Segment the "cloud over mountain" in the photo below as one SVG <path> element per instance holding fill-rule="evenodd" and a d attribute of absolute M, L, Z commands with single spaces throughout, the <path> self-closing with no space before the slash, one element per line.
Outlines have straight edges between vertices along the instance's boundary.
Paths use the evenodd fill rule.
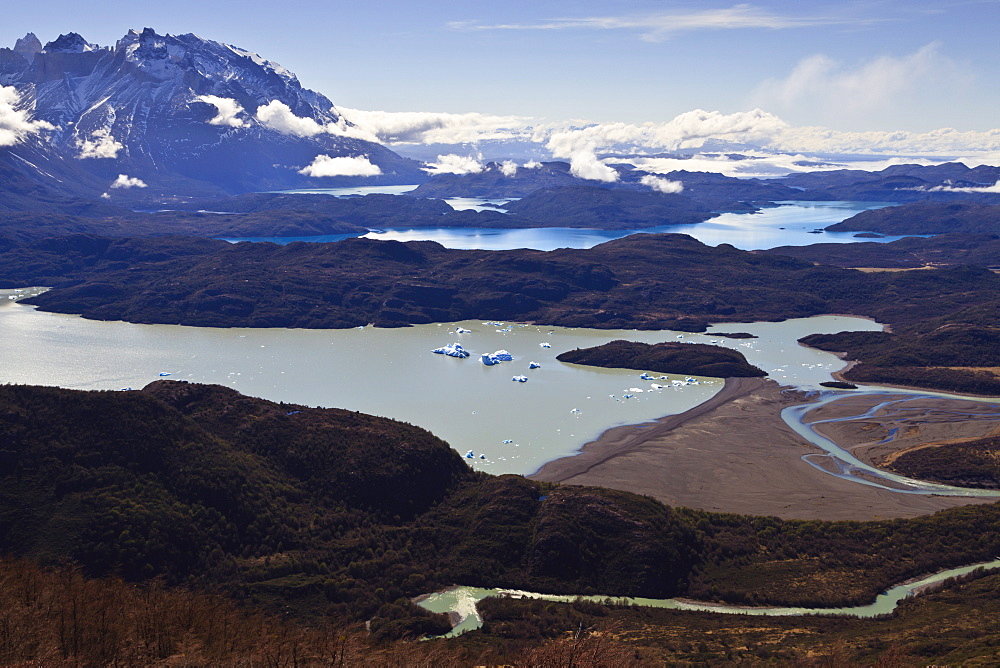
<path fill-rule="evenodd" d="M 77 139 L 77 146 L 80 150 L 79 159 L 96 158 L 112 159 L 117 158 L 119 151 L 124 148 L 124 145 L 116 140 L 112 135 L 110 129 L 102 128 L 94 131 L 89 139 Z"/>
<path fill-rule="evenodd" d="M 491 139 L 531 135 L 531 119 L 527 117 L 494 115 L 478 113 L 411 112 L 368 111 L 337 106 L 336 111 L 364 131 L 368 132 L 377 141 L 390 144 L 405 143 L 469 143 Z"/>
<path fill-rule="evenodd" d="M 244 127 L 248 124 L 238 116 L 244 112 L 243 108 L 235 99 L 211 95 L 199 95 L 195 100 L 215 106 L 217 111 L 216 116 L 207 121 L 210 125 L 215 125 L 238 128 Z"/>
<path fill-rule="evenodd" d="M 55 129 L 53 125 L 43 120 L 32 120 L 29 114 L 26 110 L 19 108 L 21 100 L 17 89 L 12 86 L 0 86 L 0 146 L 11 146 L 21 141 L 25 136 L 43 131 Z"/>
<path fill-rule="evenodd" d="M 368 177 L 380 175 L 382 171 L 379 167 L 371 162 L 367 156 L 343 156 L 333 157 L 323 154 L 316 156 L 312 163 L 298 172 L 311 177 L 362 176 Z"/>
<path fill-rule="evenodd" d="M 478 173 L 484 170 L 484 166 L 480 160 L 475 157 L 469 156 L 463 156 L 455 154 L 438 155 L 437 161 L 427 164 L 424 170 L 431 174 L 463 174 Z"/>

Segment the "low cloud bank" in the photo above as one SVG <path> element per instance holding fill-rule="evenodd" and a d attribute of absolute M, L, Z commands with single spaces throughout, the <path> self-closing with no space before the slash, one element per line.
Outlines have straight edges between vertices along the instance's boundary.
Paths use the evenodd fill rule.
<path fill-rule="evenodd" d="M 32 120 L 26 110 L 17 108 L 20 102 L 20 96 L 14 86 L 0 86 L 0 147 L 12 146 L 22 141 L 26 136 L 46 130 L 51 130 L 55 127 L 44 120 Z"/>
<path fill-rule="evenodd" d="M 924 190 L 931 192 L 950 192 L 973 193 L 1000 193 L 1000 181 L 997 182 L 991 186 L 976 186 L 960 187 L 948 185 L 935 186 Z"/>
<path fill-rule="evenodd" d="M 666 122 L 628 123 L 543 122 L 527 117 L 469 113 L 365 111 L 338 106 L 332 109 L 338 120 L 326 123 L 295 115 L 288 105 L 276 100 L 258 107 L 251 119 L 280 133 L 310 138 L 323 134 L 360 139 L 393 146 L 422 145 L 476 146 L 477 142 L 519 142 L 544 147 L 554 159 L 569 161 L 574 176 L 608 182 L 618 181 L 618 172 L 610 165 L 624 161 L 660 173 L 669 172 L 652 161 L 672 159 L 654 156 L 659 153 L 696 153 L 700 148 L 713 155 L 696 158 L 704 164 L 678 164 L 672 169 L 709 170 L 740 176 L 771 176 L 808 169 L 823 169 L 810 155 L 870 156 L 874 163 L 888 155 L 954 158 L 961 155 L 966 163 L 980 155 L 1000 153 L 1000 129 L 966 131 L 944 128 L 927 132 L 891 131 L 846 132 L 815 126 L 793 126 L 775 114 L 759 108 L 729 114 L 698 109 L 678 115 Z M 933 58 L 934 50 L 929 47 L 901 63 L 881 62 L 864 71 L 861 83 L 845 75 L 842 89 L 852 80 L 860 87 L 900 69 L 919 70 L 923 62 Z M 424 168 L 431 173 L 473 173 L 483 170 L 482 159 L 452 153 L 440 155 Z M 219 113 L 209 123 L 239 127 L 249 124 L 238 115 L 244 112 L 234 100 L 201 95 L 200 100 L 214 105 Z M 791 78 L 771 95 L 793 99 L 813 85 Z M 736 165 L 724 155 L 733 151 L 754 158 Z M 517 165 L 504 163 L 500 169 L 506 174 L 516 174 Z M 19 123 L 36 123 L 34 132 L 49 125 L 43 122 L 29 122 L 22 114 Z M 819 71 L 830 72 L 829 64 L 818 63 Z M 610 152 L 632 157 L 606 158 Z M 0 133 L 3 127 L 3 109 L 0 105 Z"/>

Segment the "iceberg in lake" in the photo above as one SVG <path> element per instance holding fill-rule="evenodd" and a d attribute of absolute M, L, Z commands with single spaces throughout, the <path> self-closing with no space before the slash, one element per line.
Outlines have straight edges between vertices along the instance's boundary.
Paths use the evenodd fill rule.
<path fill-rule="evenodd" d="M 512 377 L 512 381 L 523 383 L 528 381 L 528 377 L 524 375 L 517 375 Z"/>
<path fill-rule="evenodd" d="M 513 361 L 513 357 L 507 350 L 498 350 L 493 353 L 486 353 L 481 356 L 482 363 L 487 366 L 495 365 L 505 361 Z"/>
<path fill-rule="evenodd" d="M 529 364 L 529 369 L 537 369 L 541 367 L 539 363 L 532 361 Z"/>
<path fill-rule="evenodd" d="M 551 344 L 547 342 L 543 342 L 539 344 L 541 348 L 551 348 Z"/>
<path fill-rule="evenodd" d="M 433 353 L 445 355 L 458 358 L 466 358 L 470 356 L 470 353 L 463 348 L 460 344 L 456 342 L 436 349 L 432 350 Z"/>

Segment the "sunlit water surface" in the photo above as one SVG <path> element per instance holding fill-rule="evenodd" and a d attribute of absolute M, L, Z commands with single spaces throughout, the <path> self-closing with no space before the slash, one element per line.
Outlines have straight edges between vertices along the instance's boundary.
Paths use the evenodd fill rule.
<path fill-rule="evenodd" d="M 825 316 L 774 323 L 724 324 L 714 331 L 749 331 L 761 338 L 746 340 L 670 332 L 615 331 L 487 324 L 477 321 L 394 329 L 317 330 L 208 328 L 93 321 L 70 315 L 43 313 L 5 298 L 11 291 L 0 291 L 0 330 L 5 345 L 0 381 L 88 389 L 140 388 L 158 378 L 222 384 L 252 396 L 312 406 L 339 407 L 398 419 L 427 428 L 464 455 L 471 451 L 470 465 L 495 473 L 532 473 L 547 461 L 572 453 L 610 427 L 645 422 L 689 409 L 713 396 L 722 386 L 721 380 L 700 378 L 690 384 L 677 374 L 651 381 L 639 379 L 639 371 L 600 369 L 556 362 L 556 354 L 621 338 L 649 342 L 672 340 L 712 342 L 737 349 L 780 382 L 814 388 L 844 364 L 833 355 L 798 345 L 795 340 L 810 333 L 879 329 L 878 324 L 859 318 Z M 431 353 L 432 349 L 459 341 L 473 356 L 459 359 Z M 515 360 L 488 367 L 479 362 L 480 354 L 507 349 Z M 511 380 L 525 374 L 527 383 Z M 459 326 L 473 331 L 455 334 Z M 529 370 L 531 361 L 542 366 Z"/>

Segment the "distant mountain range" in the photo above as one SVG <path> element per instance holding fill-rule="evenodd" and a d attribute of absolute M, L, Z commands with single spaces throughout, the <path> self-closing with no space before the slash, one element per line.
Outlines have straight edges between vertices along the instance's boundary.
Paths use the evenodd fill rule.
<path fill-rule="evenodd" d="M 354 137 L 350 124 L 340 118 L 329 98 L 301 86 L 294 74 L 252 52 L 192 35 L 160 35 L 150 28 L 129 32 L 112 47 L 95 46 L 74 32 L 43 45 L 31 32 L 11 49 L 0 49 L 0 85 L 16 88 L 19 108 L 28 110 L 33 119 L 48 122 L 52 127 L 0 151 L 0 168 L 13 169 L 57 191 L 86 196 L 128 200 L 127 193 L 143 191 L 144 198 L 156 193 L 214 194 L 354 183 L 414 183 L 427 179 L 418 162 L 401 157 L 381 145 Z M 325 164 L 323 170 L 302 172 L 314 163 Z M 341 165 L 323 158 L 350 160 Z"/>
<path fill-rule="evenodd" d="M 811 163 L 822 170 L 772 179 L 736 178 L 689 169 L 660 174 L 634 167 L 658 156 L 623 156 L 601 164 L 604 181 L 586 179 L 567 162 L 501 160 L 474 164 L 468 173 L 427 173 L 435 169 L 371 141 L 374 134 L 349 122 L 326 96 L 302 87 L 293 73 L 251 51 L 192 35 L 161 35 L 149 28 L 129 32 L 112 47 L 98 46 L 71 32 L 43 45 L 31 32 L 10 48 L 0 48 L 0 115 L 0 153 L 0 211 L 31 211 L 92 216 L 119 216 L 124 209 L 190 208 L 190 204 L 253 192 L 347 185 L 423 184 L 411 194 L 421 198 L 471 197 L 522 198 L 544 189 L 584 186 L 655 193 L 704 211 L 747 211 L 768 202 L 791 200 L 860 200 L 898 203 L 925 200 L 1000 203 L 1000 168 L 983 166 L 972 169 L 958 162 L 935 166 L 896 165 L 879 172 L 845 169 L 831 171 L 828 164 Z M 741 153 L 747 146 L 717 141 L 705 146 L 725 152 L 726 159 L 751 163 L 759 158 Z M 658 216 L 635 225 L 636 216 L 610 213 L 615 226 L 649 227 L 664 223 Z M 608 227 L 601 220 L 581 219 L 560 225 Z M 502 151 L 503 142 L 493 143 L 490 151 Z M 510 156 L 526 155 L 522 145 Z"/>

